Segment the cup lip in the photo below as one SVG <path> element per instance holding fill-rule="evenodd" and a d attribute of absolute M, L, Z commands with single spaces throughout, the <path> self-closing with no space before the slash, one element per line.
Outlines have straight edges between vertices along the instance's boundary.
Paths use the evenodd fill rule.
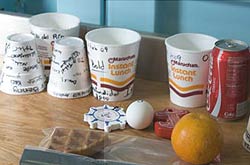
<path fill-rule="evenodd" d="M 212 39 L 214 39 L 214 45 L 217 40 L 218 42 L 218 39 L 212 36 L 200 33 L 179 33 L 174 35 L 173 35 L 165 39 L 165 44 L 166 46 L 178 51 L 189 53 L 194 53 L 207 52 L 212 50 L 212 47 L 211 49 L 197 50 L 190 50 L 178 48 L 174 47 L 173 45 L 169 43 L 169 40 L 174 38 L 178 36 L 185 35 L 193 35 L 200 36 Z"/>
<path fill-rule="evenodd" d="M 77 16 L 70 14 L 65 13 L 53 12 L 48 12 L 46 13 L 38 14 L 31 17 L 30 16 L 29 23 L 30 25 L 40 29 L 42 30 L 53 31 L 61 31 L 70 30 L 75 28 L 79 26 L 80 24 L 80 20 Z M 49 27 L 39 26 L 35 23 L 34 24 L 34 20 L 39 19 L 41 19 L 38 17 L 45 17 L 49 15 L 54 15 L 63 16 L 67 16 L 71 17 L 76 20 L 76 24 L 75 25 L 68 28 L 62 28 L 58 29 L 53 27 Z"/>
<path fill-rule="evenodd" d="M 77 37 L 63 37 L 63 38 L 56 40 L 55 43 L 54 47 L 56 48 L 57 47 L 64 49 L 71 49 L 80 48 L 84 48 L 85 47 L 84 44 L 83 40 L 81 38 Z M 64 45 L 60 43 L 58 43 L 62 40 L 66 40 L 64 39 L 72 39 L 80 41 L 82 43 L 81 46 L 73 45 Z"/>
<path fill-rule="evenodd" d="M 136 31 L 125 28 L 113 27 L 104 27 L 102 28 L 98 28 L 90 31 L 86 33 L 85 38 L 87 42 L 91 42 L 96 44 L 97 45 L 104 45 L 110 47 L 114 47 L 127 46 L 132 45 L 141 41 L 141 37 L 142 38 L 140 34 L 137 32 Z M 120 30 L 127 31 L 134 33 L 138 39 L 137 39 L 134 41 L 129 42 L 124 44 L 111 44 L 99 43 L 90 39 L 90 35 L 98 31 L 112 30 L 112 29 L 116 30 Z"/>
<path fill-rule="evenodd" d="M 35 40 L 35 36 L 29 33 L 16 33 L 12 34 L 8 36 L 7 35 L 7 39 L 6 37 L 7 41 L 12 43 L 19 44 L 23 44 L 28 43 Z M 17 36 L 18 35 L 23 35 L 31 37 L 31 39 L 30 40 L 20 41 L 15 41 L 11 39 L 13 36 Z"/>

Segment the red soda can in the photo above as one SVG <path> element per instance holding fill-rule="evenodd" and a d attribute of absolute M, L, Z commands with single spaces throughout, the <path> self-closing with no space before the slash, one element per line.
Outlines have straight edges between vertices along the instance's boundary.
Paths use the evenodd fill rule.
<path fill-rule="evenodd" d="M 231 40 L 220 40 L 215 43 L 215 46 L 210 56 L 209 69 L 208 82 L 207 105 L 207 109 L 210 114 L 215 117 L 226 120 L 234 120 L 244 116 L 247 112 L 248 85 L 249 63 L 250 56 L 249 49 L 248 45 L 242 41 L 236 40 Z"/>

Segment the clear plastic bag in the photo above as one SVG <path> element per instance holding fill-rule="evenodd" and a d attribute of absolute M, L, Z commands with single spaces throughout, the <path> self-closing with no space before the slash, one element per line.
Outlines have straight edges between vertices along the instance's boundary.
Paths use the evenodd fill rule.
<path fill-rule="evenodd" d="M 90 156 L 96 160 L 100 161 L 100 159 L 104 160 L 113 161 L 126 162 L 138 164 L 149 165 L 168 165 L 172 164 L 177 165 L 186 165 L 190 164 L 179 159 L 176 155 L 172 148 L 170 141 L 165 139 L 161 140 L 157 140 L 140 137 L 117 134 L 115 132 L 109 133 L 105 133 L 100 131 L 85 129 L 76 129 L 87 133 L 88 132 L 93 132 L 98 133 L 105 134 L 105 144 L 94 154 Z M 46 136 L 40 143 L 40 147 L 44 147 L 48 148 L 50 142 L 54 132 L 58 129 L 68 129 L 66 128 L 54 127 L 56 128 L 45 129 L 44 132 Z M 210 164 L 215 164 L 220 160 L 216 160 L 215 162 Z"/>

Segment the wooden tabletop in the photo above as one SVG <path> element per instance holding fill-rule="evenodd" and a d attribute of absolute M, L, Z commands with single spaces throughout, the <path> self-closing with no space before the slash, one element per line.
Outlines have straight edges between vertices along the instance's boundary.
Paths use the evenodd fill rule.
<path fill-rule="evenodd" d="M 42 132 L 43 129 L 58 126 L 73 128 L 88 128 L 88 124 L 82 122 L 84 113 L 88 111 L 89 107 L 94 106 L 102 105 L 105 103 L 95 99 L 92 95 L 83 98 L 70 100 L 60 99 L 48 95 L 46 91 L 38 94 L 19 96 L 8 95 L 0 92 L 0 164 L 18 164 L 21 155 L 25 146 L 28 145 L 38 146 L 44 136 Z M 222 164 L 242 164 L 250 165 L 250 154 L 242 148 L 242 136 L 246 128 L 247 122 L 247 117 L 240 120 L 231 122 L 220 122 L 223 129 L 224 137 L 224 147 L 221 154 Z M 167 83 L 137 79 L 135 83 L 135 91 L 133 97 L 128 100 L 120 102 L 110 102 L 109 105 L 116 106 L 120 106 L 126 108 L 129 104 L 137 99 L 143 99 L 151 103 L 155 110 L 162 110 L 163 108 L 170 107 L 181 109 L 183 109 L 172 104 L 169 99 L 168 88 Z M 153 127 L 140 131 L 132 129 L 127 126 L 126 130 L 118 131 L 114 131 L 115 133 L 122 134 L 139 136 L 156 139 L 160 139 L 154 134 Z M 205 107 L 200 107 L 202 108 L 188 109 L 191 111 L 205 111 Z"/>

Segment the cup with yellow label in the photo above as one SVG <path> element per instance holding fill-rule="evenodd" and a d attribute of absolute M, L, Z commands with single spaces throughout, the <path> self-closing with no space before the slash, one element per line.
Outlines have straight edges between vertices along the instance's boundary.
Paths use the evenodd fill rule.
<path fill-rule="evenodd" d="M 135 76 L 140 42 L 141 38 L 140 34 L 134 31 L 128 29 L 120 28 L 101 28 L 90 31 L 86 35 L 87 46 L 89 62 L 92 83 L 93 95 L 98 99 L 104 101 L 118 101 L 127 99 L 131 97 L 133 93 L 134 80 Z"/>
<path fill-rule="evenodd" d="M 217 40 L 216 38 L 204 34 L 192 33 L 181 33 L 168 37 L 165 41 L 167 52 L 168 75 L 169 79 L 170 97 L 171 102 L 179 106 L 186 107 L 198 107 L 206 105 L 206 92 L 208 79 L 209 57 L 214 46 L 214 44 Z"/>

